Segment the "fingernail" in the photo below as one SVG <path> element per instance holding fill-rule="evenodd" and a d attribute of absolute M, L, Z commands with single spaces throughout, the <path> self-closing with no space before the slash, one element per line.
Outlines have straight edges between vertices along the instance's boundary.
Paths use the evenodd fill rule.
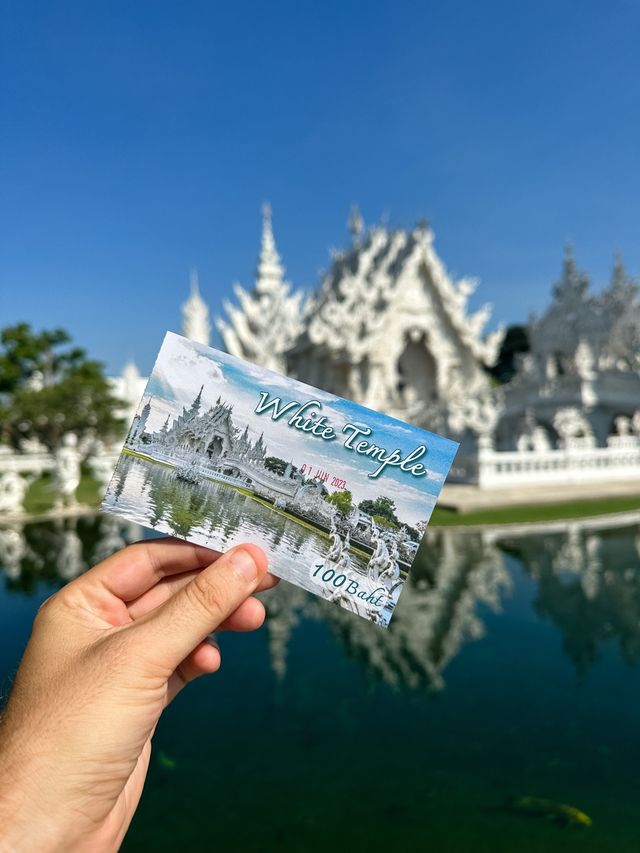
<path fill-rule="evenodd" d="M 257 577 L 257 565 L 251 553 L 243 548 L 239 548 L 230 554 L 230 560 L 231 564 L 244 578 L 248 582 L 254 582 Z"/>
<path fill-rule="evenodd" d="M 215 632 L 211 632 L 205 639 L 205 643 L 206 642 L 213 647 L 220 650 L 220 648 Z"/>

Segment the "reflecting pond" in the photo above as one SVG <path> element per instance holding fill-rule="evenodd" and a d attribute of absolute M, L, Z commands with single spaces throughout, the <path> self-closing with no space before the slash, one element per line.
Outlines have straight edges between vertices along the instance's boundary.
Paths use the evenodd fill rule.
<path fill-rule="evenodd" d="M 263 597 L 269 613 L 265 627 L 251 636 L 222 635 L 223 667 L 219 674 L 189 687 L 167 711 L 158 729 L 148 784 L 124 850 L 314 851 L 321 850 L 497 851 L 637 851 L 640 846 L 638 792 L 640 688 L 640 527 L 631 520 L 605 518 L 544 528 L 467 531 L 431 529 L 387 632 L 286 583 Z M 123 544 L 144 534 L 138 526 L 107 516 L 86 516 L 17 528 L 0 528 L 0 676 L 3 693 L 15 669 L 37 605 L 53 590 Z M 592 818 L 591 827 L 568 825 L 557 803 L 574 805 Z"/>

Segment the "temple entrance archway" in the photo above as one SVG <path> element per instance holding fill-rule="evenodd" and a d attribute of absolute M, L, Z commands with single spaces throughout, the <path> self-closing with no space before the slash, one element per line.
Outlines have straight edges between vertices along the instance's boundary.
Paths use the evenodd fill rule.
<path fill-rule="evenodd" d="M 207 450 L 207 455 L 211 458 L 219 456 L 222 452 L 223 448 L 223 442 L 221 437 L 217 436 L 208 444 Z"/>
<path fill-rule="evenodd" d="M 410 337 L 406 339 L 404 347 L 397 361 L 397 392 L 401 399 L 409 405 L 418 402 L 433 402 L 438 398 L 437 383 L 437 368 L 435 360 L 428 345 L 426 336 L 423 332 L 418 338 Z"/>

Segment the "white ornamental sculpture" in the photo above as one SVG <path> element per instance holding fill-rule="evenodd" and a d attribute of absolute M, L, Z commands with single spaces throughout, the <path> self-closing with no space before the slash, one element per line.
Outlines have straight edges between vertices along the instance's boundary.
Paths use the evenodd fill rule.
<path fill-rule="evenodd" d="M 640 288 L 638 281 L 627 275 L 621 258 L 618 254 L 615 259 L 610 285 L 600 296 L 604 322 L 604 326 L 608 331 L 601 358 L 603 367 L 613 367 L 621 371 L 636 371 L 640 370 Z"/>
<path fill-rule="evenodd" d="M 591 427 L 588 421 L 582 412 L 577 407 L 566 407 L 558 410 L 553 420 L 553 425 L 559 436 L 559 442 L 560 446 L 566 449 L 574 447 L 589 447 L 594 446 L 595 441 Z"/>
<path fill-rule="evenodd" d="M 127 423 L 131 422 L 146 386 L 147 378 L 142 376 L 134 360 L 129 360 L 125 365 L 120 376 L 109 379 L 114 396 L 121 400 L 123 405 L 114 413 Z"/>
<path fill-rule="evenodd" d="M 109 454 L 105 445 L 101 440 L 95 440 L 90 446 L 87 458 L 87 463 L 93 475 L 103 489 L 107 487 L 113 474 L 115 462 L 114 462 L 113 453 Z"/>
<path fill-rule="evenodd" d="M 240 307 L 225 301 L 224 306 L 228 321 L 218 320 L 217 326 L 226 348 L 229 353 L 265 367 L 279 371 L 286 371 L 285 353 L 293 344 L 301 330 L 302 316 L 302 292 L 291 293 L 291 285 L 284 281 L 284 270 L 277 251 L 273 234 L 271 207 L 265 203 L 263 210 L 262 240 L 254 290 L 247 292 L 239 284 L 233 286 Z"/>
<path fill-rule="evenodd" d="M 196 270 L 190 270 L 190 285 L 191 291 L 189 299 L 185 302 L 182 308 L 183 317 L 182 334 L 189 339 L 207 346 L 210 342 L 211 325 L 209 319 L 209 309 L 200 294 L 199 289 L 198 275 Z"/>
<path fill-rule="evenodd" d="M 66 433 L 63 438 L 62 445 L 54 454 L 55 459 L 53 473 L 54 488 L 56 492 L 56 506 L 59 508 L 63 506 L 72 506 L 76 503 L 75 494 L 80 482 L 81 474 L 81 455 L 78 449 L 78 439 L 74 433 Z"/>
<path fill-rule="evenodd" d="M 18 473 L 13 471 L 7 471 L 0 474 L 0 513 L 19 513 L 22 509 L 23 502 L 29 483 L 30 482 Z"/>

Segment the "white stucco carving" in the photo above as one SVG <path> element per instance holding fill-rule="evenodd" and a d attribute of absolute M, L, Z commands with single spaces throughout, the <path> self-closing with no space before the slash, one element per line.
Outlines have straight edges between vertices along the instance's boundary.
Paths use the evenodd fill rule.
<path fill-rule="evenodd" d="M 190 273 L 190 296 L 182 307 L 183 320 L 181 332 L 184 336 L 196 342 L 209 346 L 211 328 L 209 317 L 209 309 L 200 294 L 197 270 L 193 269 Z"/>
<path fill-rule="evenodd" d="M 12 513 L 21 511 L 23 502 L 28 486 L 28 481 L 15 471 L 6 471 L 0 474 L 0 512 Z"/>
<path fill-rule="evenodd" d="M 626 273 L 619 257 L 615 261 L 611 282 L 601 293 L 593 293 L 587 276 L 578 269 L 571 249 L 566 249 L 560 280 L 554 286 L 551 304 L 543 314 L 530 320 L 527 331 L 531 348 L 525 359 L 520 359 L 516 376 L 504 390 L 504 406 L 496 431 L 496 449 L 511 452 L 518 446 L 519 423 L 527 411 L 548 431 L 552 449 L 571 447 L 613 448 L 634 447 L 634 442 L 625 421 L 633 418 L 640 399 L 640 339 L 635 338 L 635 330 L 640 330 L 640 288 Z"/>
<path fill-rule="evenodd" d="M 292 345 L 300 331 L 302 314 L 302 292 L 292 293 L 290 284 L 284 280 L 284 270 L 277 251 L 273 234 L 271 207 L 265 203 L 263 211 L 262 240 L 254 290 L 247 292 L 238 283 L 233 287 L 239 305 L 224 301 L 224 308 L 227 320 L 217 319 L 216 324 L 227 351 L 234 355 L 275 370 L 286 371 L 285 353 Z"/>
<path fill-rule="evenodd" d="M 74 433 L 67 433 L 63 438 L 62 444 L 55 453 L 55 458 L 53 472 L 54 487 L 56 495 L 56 502 L 58 506 L 75 504 L 75 492 L 80 482 L 81 472 L 81 455 L 78 449 L 78 439 Z"/>
<path fill-rule="evenodd" d="M 336 253 L 306 316 L 302 333 L 286 355 L 290 373 L 305 381 L 417 424 L 455 434 L 485 431 L 499 405 L 484 368 L 494 363 L 504 333 L 500 330 L 484 338 L 482 332 L 491 311 L 486 305 L 474 314 L 468 314 L 468 300 L 476 284 L 469 279 L 454 283 L 434 250 L 432 230 L 424 224 L 409 231 L 376 227 L 365 230 L 360 225 L 351 227 L 353 242 L 345 251 Z"/>

